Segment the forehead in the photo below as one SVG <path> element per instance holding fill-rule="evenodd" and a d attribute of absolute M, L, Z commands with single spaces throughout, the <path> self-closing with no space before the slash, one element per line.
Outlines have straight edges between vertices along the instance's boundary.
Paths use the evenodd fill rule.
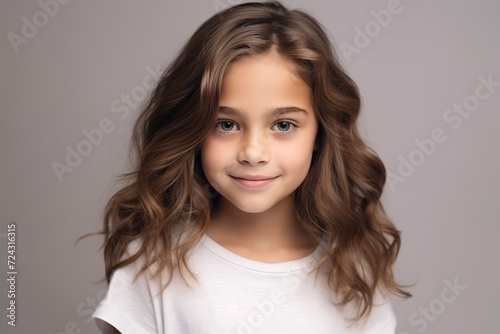
<path fill-rule="evenodd" d="M 223 79 L 220 98 L 219 105 L 225 105 L 245 110 L 252 109 L 252 110 L 269 109 L 286 106 L 296 105 L 307 110 L 311 110 L 312 100 L 312 93 L 311 89 L 298 75 L 294 64 L 274 51 L 263 55 L 246 57 L 236 62 L 230 66 Z"/>

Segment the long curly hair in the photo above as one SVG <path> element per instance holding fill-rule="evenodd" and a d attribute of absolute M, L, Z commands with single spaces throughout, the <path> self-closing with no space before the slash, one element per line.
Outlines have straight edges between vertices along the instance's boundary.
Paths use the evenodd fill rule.
<path fill-rule="evenodd" d="M 202 142 L 215 123 L 222 80 L 229 67 L 241 58 L 264 54 L 272 50 L 292 61 L 301 77 L 312 89 L 314 111 L 318 118 L 317 151 L 313 156 L 309 173 L 295 193 L 295 205 L 298 217 L 314 241 L 328 240 L 316 268 L 325 268 L 330 289 L 340 296 L 341 306 L 354 301 L 357 306 L 356 321 L 364 318 L 370 313 L 377 287 L 403 297 L 411 297 L 394 279 L 392 268 L 400 248 L 400 233 L 386 215 L 380 200 L 386 177 L 386 170 L 381 160 L 360 138 L 356 125 L 361 103 L 357 86 L 341 67 L 324 29 L 313 17 L 301 10 L 289 10 L 277 1 L 236 5 L 214 15 L 199 27 L 165 71 L 137 119 L 132 134 L 133 171 L 119 175 L 118 179 L 127 183 L 112 196 L 103 211 L 104 227 L 99 233 L 104 236 L 105 273 L 108 283 L 116 270 L 142 257 L 146 260 L 137 275 L 148 271 L 154 280 L 165 268 L 168 275 L 164 288 L 170 283 L 176 271 L 184 278 L 195 275 L 187 260 L 189 253 L 204 234 L 214 210 L 217 195 L 210 186 L 201 168 L 200 151 Z M 139 238 L 143 241 L 135 253 L 127 254 L 128 243 Z M 178 228 L 182 228 L 184 237 L 176 237 Z"/>

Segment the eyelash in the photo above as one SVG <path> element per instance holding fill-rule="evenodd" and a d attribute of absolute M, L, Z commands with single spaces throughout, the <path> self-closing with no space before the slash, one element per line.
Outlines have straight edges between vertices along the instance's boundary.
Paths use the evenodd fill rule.
<path fill-rule="evenodd" d="M 289 135 L 296 131 L 297 127 L 297 125 L 293 122 L 289 120 L 279 120 L 273 124 L 273 127 L 281 123 L 286 123 L 287 125 L 291 127 L 291 129 L 287 131 L 277 131 L 282 135 Z M 227 131 L 220 129 L 219 125 L 226 122 L 230 123 L 235 126 L 237 126 L 237 125 L 234 121 L 230 120 L 218 120 L 216 123 L 216 130 L 222 134 L 229 134 L 227 133 L 234 131 L 232 130 Z"/>

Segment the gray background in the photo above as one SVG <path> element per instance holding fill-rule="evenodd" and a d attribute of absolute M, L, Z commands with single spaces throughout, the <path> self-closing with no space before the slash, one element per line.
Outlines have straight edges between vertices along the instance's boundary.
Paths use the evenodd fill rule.
<path fill-rule="evenodd" d="M 6 324 L 7 286 L 3 277 L 0 284 L 0 333 L 98 333 L 88 316 L 103 295 L 105 283 L 97 283 L 104 275 L 101 254 L 96 252 L 100 239 L 86 239 L 75 247 L 74 242 L 82 234 L 99 228 L 102 207 L 113 191 L 112 178 L 127 168 L 127 152 L 132 122 L 139 107 L 132 107 L 126 116 L 122 95 L 140 96 L 142 80 L 148 73 L 146 68 L 166 65 L 196 28 L 212 14 L 238 1 L 96 1 L 71 1 L 52 10 L 52 16 L 45 14 L 39 2 L 6 0 L 0 3 L 1 93 L 0 147 L 1 151 L 0 195 L 0 271 L 6 273 L 6 232 L 8 223 L 17 222 L 17 325 L 14 329 Z M 341 60 L 360 87 L 364 102 L 360 126 L 367 143 L 377 151 L 391 173 L 397 174 L 401 159 L 412 159 L 419 165 L 391 188 L 386 187 L 383 199 L 387 212 L 403 233 L 403 243 L 395 274 L 404 283 L 417 283 L 411 290 L 415 297 L 406 301 L 393 299 L 398 321 L 398 334 L 419 333 L 499 333 L 497 319 L 500 312 L 499 225 L 499 125 L 500 86 L 480 101 L 472 97 L 481 77 L 500 81 L 499 61 L 500 5 L 497 1 L 429 0 L 401 0 L 399 10 L 385 26 L 376 25 L 372 11 L 386 10 L 392 1 L 308 1 L 284 1 L 292 7 L 305 9 L 319 19 L 334 37 Z M 109 119 L 111 128 L 74 169 L 58 178 L 51 165 L 56 161 L 64 164 L 68 146 L 73 149 L 86 138 L 81 131 L 97 128 L 103 119 Z M 40 27 L 16 51 L 7 37 L 11 32 L 22 37 L 23 17 L 32 24 L 36 19 Z M 456 128 L 443 118 L 454 105 L 464 104 L 475 110 Z M 414 141 L 429 138 L 437 127 L 446 140 L 424 155 Z M 361 45 L 356 30 L 372 29 L 368 45 Z M 339 48 L 348 45 L 361 47 L 350 57 Z M 113 112 L 112 103 L 122 106 L 122 113 Z M 452 283 L 460 285 L 458 290 L 447 290 Z"/>

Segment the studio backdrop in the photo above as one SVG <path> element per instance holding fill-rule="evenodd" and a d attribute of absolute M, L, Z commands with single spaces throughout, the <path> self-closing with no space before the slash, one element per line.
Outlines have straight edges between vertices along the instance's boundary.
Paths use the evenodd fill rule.
<path fill-rule="evenodd" d="M 104 267 L 99 237 L 88 238 L 75 245 L 76 238 L 101 228 L 102 208 L 116 189 L 112 184 L 117 175 L 129 169 L 128 153 L 132 124 L 161 72 L 203 20 L 242 0 L 158 0 L 136 1 L 5 0 L 0 3 L 0 76 L 1 80 L 0 161 L 0 295 L 0 332 L 58 334 L 99 333 L 90 316 L 105 294 Z M 500 165 L 499 134 L 500 114 L 500 2 L 492 0 L 423 0 L 325 1 L 285 0 L 286 6 L 303 9 L 318 19 L 329 32 L 341 62 L 359 87 L 363 102 L 359 125 L 362 136 L 383 160 L 389 174 L 382 198 L 385 210 L 402 234 L 402 247 L 394 270 L 399 282 L 410 285 L 411 300 L 393 299 L 400 334 L 428 333 L 451 334 L 497 333 L 500 310 L 499 211 Z"/>

